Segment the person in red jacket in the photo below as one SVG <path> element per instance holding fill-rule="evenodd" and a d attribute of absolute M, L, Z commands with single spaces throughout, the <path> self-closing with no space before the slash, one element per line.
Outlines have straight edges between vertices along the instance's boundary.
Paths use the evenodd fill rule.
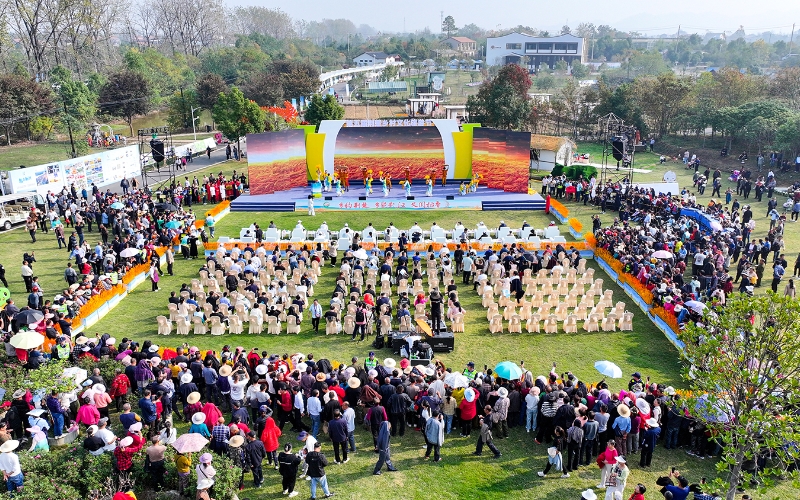
<path fill-rule="evenodd" d="M 480 394 L 478 390 L 470 387 L 464 390 L 464 398 L 459 405 L 461 422 L 461 437 L 469 437 L 472 426 L 472 421 L 476 415 L 476 404 Z"/>
<path fill-rule="evenodd" d="M 637 484 L 633 493 L 630 497 L 629 500 L 645 500 L 644 494 L 646 491 L 646 487 L 640 483 L 638 484 Z"/>
<path fill-rule="evenodd" d="M 278 390 L 279 403 L 278 406 L 278 425 L 281 431 L 287 421 L 291 420 L 293 408 L 293 404 L 291 392 L 285 385 Z"/>
<path fill-rule="evenodd" d="M 261 435 L 261 441 L 263 442 L 269 465 L 275 465 L 276 469 L 278 467 L 277 454 L 277 450 L 279 446 L 279 439 L 282 434 L 281 429 L 277 427 L 274 420 L 270 417 L 267 417 L 264 429 Z"/>
<path fill-rule="evenodd" d="M 121 368 L 116 368 L 116 374 L 117 374 L 110 387 L 108 394 L 114 401 L 118 412 L 120 412 L 122 404 L 124 404 L 125 398 L 130 389 L 130 380 L 123 372 Z"/>

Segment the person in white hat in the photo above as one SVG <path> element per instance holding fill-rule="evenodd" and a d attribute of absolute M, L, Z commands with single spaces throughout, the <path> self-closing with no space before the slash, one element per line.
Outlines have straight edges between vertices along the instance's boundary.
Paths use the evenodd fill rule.
<path fill-rule="evenodd" d="M 209 494 L 209 489 L 214 485 L 214 481 L 210 479 L 202 479 L 198 481 L 196 488 L 196 500 L 212 500 Z"/>
<path fill-rule="evenodd" d="M 660 435 L 660 427 L 657 420 L 651 416 L 646 422 L 646 428 L 641 439 L 642 445 L 640 463 L 640 467 L 650 467 L 654 448 Z"/>
<path fill-rule="evenodd" d="M 19 446 L 19 441 L 11 439 L 0 445 L 0 467 L 6 480 L 8 491 L 18 491 L 22 489 L 24 480 L 18 456 L 14 452 Z"/>
<path fill-rule="evenodd" d="M 616 463 L 612 466 L 611 471 L 605 483 L 606 491 L 605 500 L 614 500 L 616 494 L 621 496 L 625 488 L 630 469 L 627 467 L 625 458 L 621 456 L 616 456 Z"/>

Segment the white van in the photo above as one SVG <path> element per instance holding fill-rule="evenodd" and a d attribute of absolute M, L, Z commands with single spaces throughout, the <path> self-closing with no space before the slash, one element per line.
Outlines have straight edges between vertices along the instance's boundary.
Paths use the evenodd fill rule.
<path fill-rule="evenodd" d="M 39 203 L 37 199 L 42 197 L 35 192 L 24 192 L 0 196 L 0 227 L 5 230 L 10 230 L 14 224 L 25 223 L 30 214 L 31 210 Z"/>

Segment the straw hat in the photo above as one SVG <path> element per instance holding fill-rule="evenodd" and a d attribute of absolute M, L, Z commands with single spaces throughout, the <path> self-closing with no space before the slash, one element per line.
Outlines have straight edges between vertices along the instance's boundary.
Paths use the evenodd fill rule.
<path fill-rule="evenodd" d="M 321 372 L 316 375 L 316 379 L 318 382 L 322 382 L 326 380 L 326 375 L 323 373 Z"/>
<path fill-rule="evenodd" d="M 348 379 L 347 383 L 350 388 L 356 389 L 360 387 L 361 383 L 360 379 L 359 379 L 355 377 L 352 377 Z"/>
<path fill-rule="evenodd" d="M 413 368 L 410 364 L 403 369 L 403 373 L 407 375 L 411 373 L 413 369 Z"/>
<path fill-rule="evenodd" d="M 129 446 L 133 444 L 133 438 L 129 436 L 125 437 L 119 441 L 119 446 L 121 447 L 125 447 Z"/>
<path fill-rule="evenodd" d="M 229 446 L 233 448 L 237 448 L 241 447 L 244 442 L 244 438 L 240 435 L 236 435 L 232 437 L 231 437 L 228 442 Z"/>
<path fill-rule="evenodd" d="M 425 375 L 430 377 L 435 375 L 435 370 L 433 367 L 429 366 L 427 367 L 425 367 L 424 371 Z"/>
<path fill-rule="evenodd" d="M 624 417 L 629 417 L 631 413 L 630 410 L 627 405 L 623 404 L 619 404 L 621 405 L 618 405 L 617 409 L 619 416 Z"/>
<path fill-rule="evenodd" d="M 232 371 L 233 371 L 231 366 L 229 365 L 224 365 L 220 368 L 219 373 L 220 377 L 226 377 L 230 375 L 231 375 Z"/>
<path fill-rule="evenodd" d="M 26 394 L 26 390 L 22 389 L 19 389 L 15 391 L 12 396 L 12 399 L 16 399 L 24 397 Z"/>
<path fill-rule="evenodd" d="M 152 353 L 157 353 L 159 349 L 159 346 L 154 344 L 149 347 L 149 352 Z"/>
<path fill-rule="evenodd" d="M 507 398 L 508 396 L 508 391 L 505 387 L 501 387 L 498 391 L 498 394 L 500 398 Z"/>
<path fill-rule="evenodd" d="M 193 414 L 192 419 L 191 419 L 193 424 L 199 425 L 204 423 L 206 419 L 206 415 L 201 412 L 198 412 Z"/>
<path fill-rule="evenodd" d="M 191 393 L 187 396 L 187 400 L 188 404 L 194 404 L 200 401 L 201 397 L 200 393 L 195 391 Z"/>
<path fill-rule="evenodd" d="M 582 500 L 597 500 L 597 495 L 591 489 L 587 489 L 581 493 L 581 496 Z"/>
<path fill-rule="evenodd" d="M 383 363 L 385 367 L 390 369 L 394 369 L 396 365 L 396 361 L 392 358 L 385 358 Z"/>
<path fill-rule="evenodd" d="M 76 344 L 79 345 L 85 345 L 90 340 L 86 337 L 81 335 L 75 341 Z"/>
<path fill-rule="evenodd" d="M 183 375 L 182 374 L 180 381 L 183 384 L 187 384 L 192 382 L 193 380 L 193 376 L 191 373 L 187 373 Z"/>

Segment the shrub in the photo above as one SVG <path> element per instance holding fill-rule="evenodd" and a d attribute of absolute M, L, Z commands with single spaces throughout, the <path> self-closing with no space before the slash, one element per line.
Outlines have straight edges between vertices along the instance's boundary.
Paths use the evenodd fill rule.
<path fill-rule="evenodd" d="M 81 368 L 87 370 L 88 375 L 91 375 L 94 368 L 99 368 L 101 375 L 108 385 L 111 384 L 116 376 L 115 369 L 118 368 L 123 368 L 122 363 L 113 359 L 102 359 L 98 362 L 94 362 L 91 358 L 81 358 L 78 364 Z"/>
<path fill-rule="evenodd" d="M 588 165 L 578 164 L 574 164 L 563 170 L 568 179 L 576 180 L 583 176 L 584 179 L 589 179 L 593 175 L 597 175 L 598 171 L 595 167 Z"/>
<path fill-rule="evenodd" d="M 559 176 L 563 174 L 564 170 L 564 165 L 558 163 L 557 162 L 551 172 L 552 176 Z"/>

